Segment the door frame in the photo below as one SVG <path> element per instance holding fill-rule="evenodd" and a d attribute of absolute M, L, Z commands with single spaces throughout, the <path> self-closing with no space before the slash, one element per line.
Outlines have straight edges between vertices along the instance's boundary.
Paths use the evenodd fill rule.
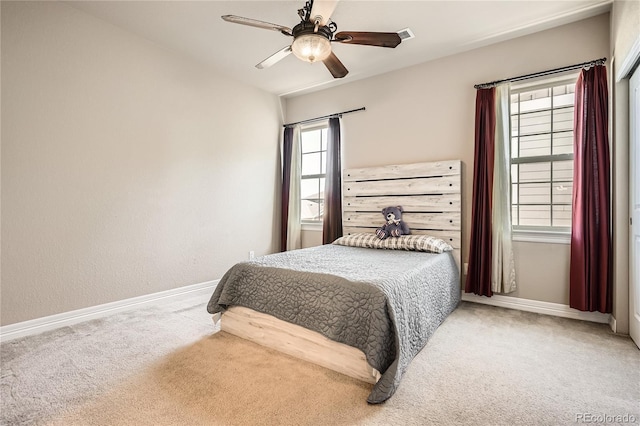
<path fill-rule="evenodd" d="M 626 206 L 615 212 L 614 229 L 614 252 L 626 251 L 625 259 L 619 259 L 614 253 L 614 273 L 617 277 L 614 281 L 615 290 L 614 295 L 614 308 L 618 321 L 612 316 L 611 326 L 614 332 L 628 334 L 629 326 L 634 314 L 632 310 L 630 294 L 633 279 L 631 266 L 633 261 L 631 257 L 632 231 L 630 220 L 632 213 L 632 200 L 631 189 L 633 174 L 631 167 L 631 144 L 630 89 L 629 80 L 634 72 L 640 72 L 640 34 L 636 39 L 617 71 L 614 82 L 615 86 L 614 96 L 621 99 L 614 100 L 615 104 L 615 148 L 617 152 L 621 146 L 623 152 L 618 152 L 615 157 L 616 161 L 615 178 L 618 182 L 626 181 L 626 195 L 620 188 L 614 188 L 614 197 L 621 198 L 626 197 Z M 625 122 L 626 130 L 621 124 Z"/>
<path fill-rule="evenodd" d="M 633 341 L 640 347 L 640 318 L 637 314 L 640 310 L 640 261 L 638 257 L 640 250 L 637 239 L 640 234 L 640 216 L 636 207 L 640 202 L 640 182 L 635 178 L 640 175 L 640 120 L 639 116 L 640 110 L 640 68 L 636 68 L 630 77 L 629 92 L 630 117 L 629 121 L 630 133 L 629 137 L 630 161 L 629 171 L 630 179 L 629 190 L 630 194 L 629 203 L 630 216 L 635 223 L 630 222 L 629 253 L 629 333 Z"/>

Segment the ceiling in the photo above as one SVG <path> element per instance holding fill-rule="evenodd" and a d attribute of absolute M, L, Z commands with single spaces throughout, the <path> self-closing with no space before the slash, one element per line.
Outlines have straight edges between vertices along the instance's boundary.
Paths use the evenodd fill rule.
<path fill-rule="evenodd" d="M 219 16 L 232 14 L 292 27 L 300 21 L 296 11 L 304 5 L 304 0 L 270 1 L 68 1 L 69 5 L 166 47 L 191 57 L 232 78 L 281 96 L 292 96 L 383 73 L 594 16 L 610 10 L 611 0 L 587 0 L 529 1 L 525 0 L 475 1 L 385 1 L 343 0 L 339 2 L 332 16 L 340 31 L 398 31 L 409 27 L 416 36 L 393 49 L 358 45 L 332 44 L 333 51 L 350 71 L 344 79 L 334 79 L 322 63 L 308 64 L 291 55 L 267 69 L 257 69 L 254 65 L 291 43 L 292 38 L 273 31 L 225 22 Z"/>

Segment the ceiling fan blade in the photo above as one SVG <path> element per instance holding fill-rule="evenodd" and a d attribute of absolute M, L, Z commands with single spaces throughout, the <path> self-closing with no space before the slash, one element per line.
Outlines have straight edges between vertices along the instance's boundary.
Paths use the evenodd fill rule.
<path fill-rule="evenodd" d="M 286 46 L 286 47 L 278 51 L 261 62 L 254 67 L 261 69 L 267 68 L 273 65 L 283 59 L 287 56 L 292 52 L 291 46 Z"/>
<path fill-rule="evenodd" d="M 401 43 L 402 40 L 398 34 L 394 32 L 356 32 L 344 31 L 336 34 L 335 33 L 334 40 L 335 41 L 347 44 L 354 44 L 375 46 L 382 47 L 394 48 Z"/>
<path fill-rule="evenodd" d="M 324 26 L 329 22 L 330 18 L 334 11 L 337 5 L 338 0 L 314 0 L 310 15 L 310 21 L 315 22 L 316 18 L 320 16 L 320 20 L 319 24 Z"/>
<path fill-rule="evenodd" d="M 346 68 L 333 52 L 323 61 L 323 62 L 329 71 L 330 71 L 334 78 L 342 78 L 346 76 L 349 72 Z"/>
<path fill-rule="evenodd" d="M 292 35 L 292 30 L 288 27 L 280 25 L 248 18 L 238 16 L 234 15 L 224 15 L 220 18 L 228 22 L 250 26 L 263 29 L 268 29 L 280 32 L 286 35 Z"/>

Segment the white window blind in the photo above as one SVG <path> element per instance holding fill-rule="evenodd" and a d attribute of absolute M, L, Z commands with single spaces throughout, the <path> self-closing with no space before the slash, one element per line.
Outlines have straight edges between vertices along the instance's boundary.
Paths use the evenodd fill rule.
<path fill-rule="evenodd" d="M 573 137 L 575 76 L 530 86 L 513 87 L 510 94 L 511 140 L 511 176 L 512 222 L 514 231 L 537 231 L 570 232 L 571 221 L 573 178 Z"/>
<path fill-rule="evenodd" d="M 301 133 L 301 221 L 304 223 L 321 223 L 323 219 L 324 207 L 324 194 L 326 170 L 326 161 L 327 139 L 328 126 L 326 124 L 303 129 Z"/>

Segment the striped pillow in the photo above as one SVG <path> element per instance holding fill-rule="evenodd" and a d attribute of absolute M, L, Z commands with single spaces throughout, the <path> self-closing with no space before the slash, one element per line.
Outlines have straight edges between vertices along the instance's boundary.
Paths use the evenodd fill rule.
<path fill-rule="evenodd" d="M 341 237 L 334 241 L 333 244 L 355 247 L 385 249 L 400 250 L 421 251 L 435 253 L 441 253 L 453 250 L 452 246 L 438 238 L 426 235 L 405 235 L 398 237 L 389 237 L 383 240 L 379 239 L 375 234 L 367 233 L 356 233 Z"/>

